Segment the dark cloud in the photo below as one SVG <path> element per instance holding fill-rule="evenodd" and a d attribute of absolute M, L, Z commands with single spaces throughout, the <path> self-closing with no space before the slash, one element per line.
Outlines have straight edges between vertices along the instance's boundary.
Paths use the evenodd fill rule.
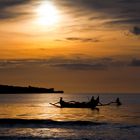
<path fill-rule="evenodd" d="M 116 59 L 114 59 L 110 57 L 106 58 L 94 59 L 77 59 L 61 63 L 60 61 L 60 63 L 52 64 L 53 67 L 63 68 L 71 70 L 108 70 L 110 68 L 116 67 L 116 68 L 120 67 L 124 67 L 128 65 L 127 63 L 122 60 L 120 61 Z"/>
<path fill-rule="evenodd" d="M 0 69 L 11 68 L 23 68 L 25 66 L 30 66 L 35 64 L 36 65 L 41 65 L 48 62 L 48 60 L 40 59 L 42 60 L 38 59 L 12 59 L 10 60 L 0 60 Z"/>
<path fill-rule="evenodd" d="M 127 3 L 125 4 L 130 3 L 140 3 L 140 1 L 138 0 L 120 0 L 120 3 Z"/>
<path fill-rule="evenodd" d="M 53 66 L 58 67 L 62 67 L 67 69 L 78 70 L 103 70 L 107 68 L 106 65 L 100 64 L 101 63 L 97 64 L 99 63 L 95 64 L 90 64 L 80 63 L 76 63 L 74 64 L 57 64 Z"/>
<path fill-rule="evenodd" d="M 16 6 L 20 6 L 23 5 L 28 4 L 33 0 L 0 0 L 0 17 L 1 21 L 3 19 L 10 19 L 25 15 L 29 14 L 26 12 L 21 11 L 23 10 L 19 11 L 21 10 L 16 10 Z"/>
<path fill-rule="evenodd" d="M 19 5 L 27 3 L 31 1 L 32 0 L 0 0 L 0 9 L 3 10 L 1 9 L 6 9 L 10 7 Z"/>
<path fill-rule="evenodd" d="M 139 67 L 140 67 L 140 59 L 133 59 L 131 63 L 130 62 L 130 66 Z"/>
<path fill-rule="evenodd" d="M 81 58 L 80 56 L 78 57 L 73 58 L 67 59 L 69 58 L 60 57 L 45 59 L 33 59 L 9 60 L 1 60 L 0 63 L 0 69 L 13 68 L 24 68 L 26 66 L 33 66 L 33 65 L 46 67 L 47 66 L 51 67 L 64 68 L 72 70 L 102 70 L 107 68 L 113 60 L 110 58 L 97 59 L 86 58 L 86 59 L 82 56 Z"/>
<path fill-rule="evenodd" d="M 118 25 L 129 24 L 131 25 L 138 24 L 140 23 L 140 19 L 117 19 L 119 20 L 114 20 L 106 22 L 105 24 L 107 25 L 108 24 L 113 25 L 117 25 L 120 24 Z"/>
<path fill-rule="evenodd" d="M 66 40 L 71 41 L 76 41 L 89 42 L 99 42 L 99 40 L 95 38 L 85 38 L 73 37 L 69 37 L 67 38 L 66 39 Z"/>
<path fill-rule="evenodd" d="M 17 17 L 25 15 L 27 13 L 18 12 L 20 13 L 14 13 L 6 12 L 2 12 L 4 13 L 0 13 L 0 19 L 3 20 L 15 18 L 17 18 Z"/>
<path fill-rule="evenodd" d="M 71 59 L 63 58 L 55 57 L 57 58 L 43 59 L 34 59 L 12 60 L 1 60 L 0 63 L 0 69 L 4 69 L 23 68 L 28 66 L 29 67 L 35 66 L 42 67 L 54 67 L 67 69 L 72 70 L 103 70 L 107 68 L 108 67 L 108 63 L 112 60 L 111 59 L 107 59 L 97 60 L 90 59 L 76 58 Z"/>
<path fill-rule="evenodd" d="M 22 69 L 26 67 L 33 68 L 31 67 L 35 66 L 43 68 L 51 67 L 52 68 L 58 68 L 70 70 L 107 70 L 110 68 L 129 67 L 127 66 L 135 67 L 139 67 L 140 65 L 140 59 L 132 59 L 131 61 L 129 60 L 119 60 L 116 58 L 106 57 L 108 58 L 101 58 L 95 59 L 82 56 L 79 55 L 79 57 L 77 56 L 67 59 L 69 58 L 61 57 L 56 57 L 45 59 L 28 59 L 10 60 L 0 60 L 0 68 L 1 70 L 10 69 Z"/>
<path fill-rule="evenodd" d="M 140 28 L 136 26 L 134 27 L 133 28 L 131 32 L 135 35 L 140 35 Z"/>
<path fill-rule="evenodd" d="M 140 1 L 138 0 L 100 0 L 66 0 L 62 0 L 61 2 L 57 2 L 64 6 L 70 9 L 71 8 L 72 10 L 68 12 L 71 13 L 77 17 L 85 16 L 89 17 L 90 22 L 91 21 L 97 19 L 97 15 L 98 13 L 98 18 L 99 20 L 103 19 L 104 20 L 106 19 L 108 21 L 105 21 L 106 23 L 110 24 L 114 22 L 116 25 L 119 24 L 135 24 L 135 25 L 140 23 L 140 15 L 139 17 L 140 9 Z M 110 22 L 107 22 L 109 21 L 110 19 Z"/>
<path fill-rule="evenodd" d="M 52 0 L 52 2 L 57 6 L 62 8 L 59 9 L 62 9 L 67 13 L 72 15 L 76 17 L 77 22 L 79 22 L 80 24 L 81 17 L 86 17 L 86 19 L 92 22 L 93 21 L 94 23 L 94 20 L 101 20 L 105 23 L 110 24 L 116 24 L 114 25 L 122 24 L 124 25 L 129 24 L 134 26 L 138 26 L 140 23 L 140 15 L 139 17 L 140 9 L 140 1 L 138 0 L 92 0 L 62 0 L 60 1 L 56 0 Z M 43 2 L 45 0 L 35 0 L 37 1 L 29 0 L 0 0 L 0 19 L 9 19 L 14 18 L 20 16 L 26 15 L 30 14 L 26 12 L 21 10 L 16 10 L 16 5 L 17 6 L 28 4 L 28 6 L 31 6 L 34 2 L 37 3 Z M 14 7 L 15 11 L 10 9 Z"/>

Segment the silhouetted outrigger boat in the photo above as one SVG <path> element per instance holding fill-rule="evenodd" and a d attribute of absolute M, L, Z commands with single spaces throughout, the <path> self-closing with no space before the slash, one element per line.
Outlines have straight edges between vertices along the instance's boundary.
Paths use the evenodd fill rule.
<path fill-rule="evenodd" d="M 49 103 L 52 105 L 56 107 L 63 108 L 85 108 L 98 109 L 96 107 L 100 102 L 99 103 L 99 98 L 98 96 L 96 100 L 92 99 L 94 98 L 92 97 L 91 101 L 87 102 L 78 102 L 74 101 L 66 102 L 62 100 L 62 97 L 61 97 L 59 102 L 52 104 L 54 103 Z"/>
<path fill-rule="evenodd" d="M 52 105 L 56 107 L 63 108 L 84 108 L 99 109 L 95 107 L 100 106 L 104 106 L 116 103 L 116 105 L 119 105 L 117 106 L 121 105 L 121 103 L 118 97 L 117 100 L 115 102 L 111 102 L 107 104 L 104 104 L 100 103 L 99 99 L 99 95 L 95 100 L 93 96 L 89 102 L 81 102 L 71 101 L 67 102 L 62 100 L 62 97 L 61 97 L 59 102 L 55 103 L 49 103 Z"/>
<path fill-rule="evenodd" d="M 56 106 L 54 107 L 65 108 L 93 108 L 91 109 L 96 108 L 97 105 L 93 104 L 93 105 L 87 102 L 88 103 L 84 102 L 65 102 L 62 104 L 61 102 L 60 105 L 58 105 L 51 103 L 49 104 Z"/>

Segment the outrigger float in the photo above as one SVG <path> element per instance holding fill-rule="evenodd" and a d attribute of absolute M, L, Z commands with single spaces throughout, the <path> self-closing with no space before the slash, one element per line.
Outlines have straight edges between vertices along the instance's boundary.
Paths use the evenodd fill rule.
<path fill-rule="evenodd" d="M 99 99 L 99 95 L 96 99 L 94 99 L 93 95 L 91 99 L 89 102 L 83 102 L 69 101 L 70 102 L 63 101 L 62 97 L 60 97 L 60 101 L 56 103 L 49 103 L 52 105 L 56 107 L 63 108 L 84 108 L 99 109 L 95 107 L 99 106 L 105 106 L 113 104 L 116 104 L 118 106 L 122 105 L 122 104 L 119 99 L 118 97 L 116 100 L 116 101 L 105 104 L 102 104 Z"/>

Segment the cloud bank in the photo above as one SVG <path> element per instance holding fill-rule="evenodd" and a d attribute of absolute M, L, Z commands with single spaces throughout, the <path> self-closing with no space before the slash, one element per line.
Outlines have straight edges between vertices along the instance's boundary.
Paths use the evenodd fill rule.
<path fill-rule="evenodd" d="M 107 70 L 107 69 L 115 67 L 115 68 L 124 67 L 140 67 L 140 60 L 135 58 L 135 59 L 125 61 L 121 60 L 118 60 L 113 58 L 109 58 L 91 59 L 89 58 L 85 59 L 81 58 L 77 58 L 69 59 L 60 57 L 62 58 L 55 57 L 57 58 L 43 59 L 33 59 L 9 60 L 0 60 L 0 69 L 3 70 L 1 69 L 19 68 L 30 67 L 34 66 L 41 67 L 61 68 L 69 70 Z"/>
<path fill-rule="evenodd" d="M 62 0 L 60 1 L 56 0 L 52 0 L 52 1 L 55 5 L 60 7 L 66 12 L 75 16 L 76 18 L 87 17 L 87 20 L 93 21 L 96 19 L 105 20 L 103 21 L 109 24 L 117 24 L 115 25 L 122 24 L 127 24 L 131 25 L 131 24 L 135 26 L 140 24 L 140 15 L 139 17 L 140 9 L 140 1 L 138 0 L 92 0 Z M 37 1 L 29 0 L 0 0 L 0 17 L 1 21 L 3 19 L 15 18 L 15 17 L 29 14 L 30 13 L 23 12 L 22 9 L 20 11 L 15 9 L 17 6 L 21 6 L 27 4 L 31 6 L 33 4 L 38 2 L 39 3 L 44 1 L 42 0 L 35 0 Z M 98 12 L 98 16 L 97 14 Z"/>
<path fill-rule="evenodd" d="M 24 6 L 25 4 L 29 4 L 33 1 L 31 0 L 0 0 L 0 20 L 5 20 L 12 19 L 23 16 L 30 14 L 24 10 L 20 8 L 20 11 L 19 9 L 15 9 L 19 6 Z"/>

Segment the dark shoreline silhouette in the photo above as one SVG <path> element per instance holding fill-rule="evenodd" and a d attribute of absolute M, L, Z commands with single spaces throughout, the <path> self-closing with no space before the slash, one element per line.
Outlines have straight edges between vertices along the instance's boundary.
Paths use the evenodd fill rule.
<path fill-rule="evenodd" d="M 7 94 L 15 94 L 22 93 L 26 94 L 37 93 L 64 93 L 64 91 L 57 91 L 53 89 L 55 88 L 45 88 L 39 87 L 27 86 L 29 87 L 16 86 L 2 85 L 0 85 L 0 94 L 4 94 L 2 93 Z"/>

